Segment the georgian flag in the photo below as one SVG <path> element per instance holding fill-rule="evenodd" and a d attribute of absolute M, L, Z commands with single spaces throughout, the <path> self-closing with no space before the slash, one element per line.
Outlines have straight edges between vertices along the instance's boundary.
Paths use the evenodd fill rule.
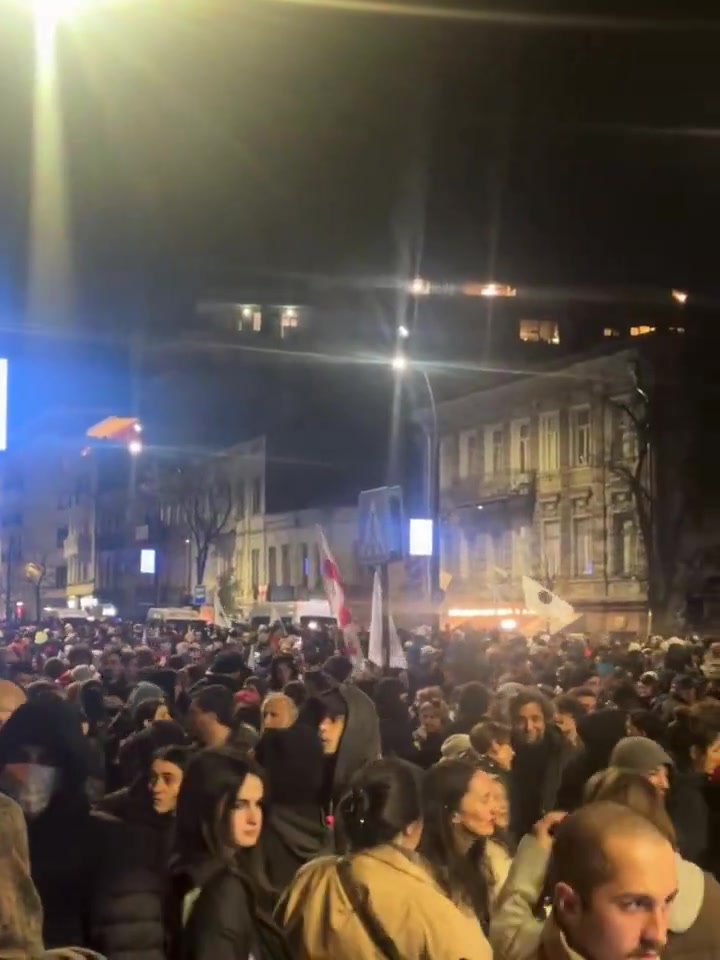
<path fill-rule="evenodd" d="M 571 605 L 550 591 L 537 581 L 523 575 L 522 581 L 526 609 L 532 612 L 543 621 L 549 623 L 553 632 L 559 632 L 578 619 L 579 615 Z"/>

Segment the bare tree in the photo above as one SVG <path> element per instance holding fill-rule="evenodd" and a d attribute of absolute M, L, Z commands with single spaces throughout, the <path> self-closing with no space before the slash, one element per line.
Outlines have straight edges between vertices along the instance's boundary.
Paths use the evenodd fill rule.
<path fill-rule="evenodd" d="M 630 368 L 632 386 L 630 396 L 622 400 L 605 397 L 619 426 L 610 444 L 609 469 L 623 481 L 631 495 L 645 558 L 648 602 L 655 630 L 674 629 L 678 611 L 683 607 L 692 528 L 698 521 L 698 466 L 702 453 L 705 401 L 700 371 L 694 371 L 687 349 L 661 340 L 638 353 Z"/>
<path fill-rule="evenodd" d="M 191 536 L 195 550 L 196 582 L 202 585 L 210 551 L 224 533 L 233 509 L 233 487 L 221 463 L 205 462 L 175 467 L 166 472 L 161 483 L 162 499 L 178 505 L 184 522 Z"/>

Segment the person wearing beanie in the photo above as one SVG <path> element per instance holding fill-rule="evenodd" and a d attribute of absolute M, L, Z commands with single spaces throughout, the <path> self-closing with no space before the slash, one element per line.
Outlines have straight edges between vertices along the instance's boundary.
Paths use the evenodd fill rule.
<path fill-rule="evenodd" d="M 674 766 L 674 762 L 668 753 L 655 741 L 645 737 L 627 737 L 620 740 L 614 748 L 610 757 L 610 766 L 632 771 L 642 774 L 656 789 L 664 797 L 670 789 L 669 772 Z"/>
<path fill-rule="evenodd" d="M 265 773 L 270 805 L 268 817 L 261 836 L 261 842 L 267 874 L 272 886 L 279 891 L 287 887 L 300 867 L 318 856 L 332 851 L 332 832 L 326 825 L 320 801 L 324 769 L 324 754 L 316 732 L 302 723 L 285 729 L 266 729 L 257 746 L 255 756 Z"/>
<path fill-rule="evenodd" d="M 164 700 L 164 691 L 159 685 L 146 681 L 141 681 L 130 693 L 127 700 L 126 705 L 131 714 L 137 709 L 143 701 L 150 700 Z"/>

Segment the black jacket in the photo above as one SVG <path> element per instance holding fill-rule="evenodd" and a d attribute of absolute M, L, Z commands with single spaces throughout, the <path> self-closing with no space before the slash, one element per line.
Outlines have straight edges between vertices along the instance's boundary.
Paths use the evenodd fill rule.
<path fill-rule="evenodd" d="M 667 809 L 676 831 L 678 851 L 683 858 L 703 867 L 706 862 L 710 844 L 709 831 L 709 810 L 704 793 L 705 777 L 701 774 L 677 772 L 673 775 L 667 803 Z"/>
<path fill-rule="evenodd" d="M 554 727 L 548 726 L 542 743 L 534 746 L 517 745 L 511 773 L 511 832 L 521 839 L 543 815 L 555 809 L 564 769 L 572 756 L 574 749 Z"/>
<path fill-rule="evenodd" d="M 230 864 L 207 861 L 201 864 L 177 868 L 174 874 L 170 921 L 171 941 L 168 956 L 173 960 L 247 960 L 252 956 L 253 960 L 290 960 L 282 933 L 268 916 L 258 910 L 256 894 L 248 880 Z M 193 901 L 187 912 L 185 901 L 187 896 Z"/>
<path fill-rule="evenodd" d="M 583 791 L 588 780 L 596 773 L 608 767 L 612 751 L 616 745 L 626 734 L 627 713 L 621 710 L 611 709 L 602 709 L 582 719 L 577 728 L 583 745 L 581 749 L 576 751 L 565 766 L 557 799 L 557 808 L 570 812 L 578 808 L 583 802 Z"/>
<path fill-rule="evenodd" d="M 274 804 L 263 827 L 260 843 L 264 858 L 266 872 L 272 887 L 279 892 L 283 891 L 290 883 L 301 866 L 319 856 L 333 852 L 333 833 L 326 825 L 320 807 L 296 807 Z"/>

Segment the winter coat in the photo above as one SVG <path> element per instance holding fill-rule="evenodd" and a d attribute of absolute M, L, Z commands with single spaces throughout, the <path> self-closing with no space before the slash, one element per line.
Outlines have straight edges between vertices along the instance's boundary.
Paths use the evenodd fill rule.
<path fill-rule="evenodd" d="M 418 858 L 392 846 L 383 846 L 351 856 L 350 860 L 351 880 L 356 886 L 360 899 L 404 960 L 491 960 L 490 947 L 476 919 L 465 914 L 446 897 Z M 381 955 L 360 916 L 351 903 L 339 878 L 337 857 L 325 857 L 308 864 L 301 869 L 279 906 L 276 915 L 284 927 L 293 956 L 298 960 L 373 960 Z"/>
<path fill-rule="evenodd" d="M 416 750 L 413 740 L 413 725 L 407 712 L 405 716 L 379 718 L 382 757 L 396 757 L 411 761 L 415 759 Z"/>
<path fill-rule="evenodd" d="M 705 862 L 709 846 L 709 812 L 704 793 L 704 776 L 700 774 L 678 772 L 673 775 L 666 808 L 676 830 L 678 851 L 686 859 L 702 866 Z"/>
<path fill-rule="evenodd" d="M 553 942 L 557 941 L 558 930 L 552 918 L 544 922 L 536 917 L 533 912 L 542 895 L 550 855 L 533 836 L 526 836 L 519 846 L 495 913 L 491 920 L 490 937 L 494 960 L 535 960 L 540 957 L 551 960 L 544 950 L 546 929 L 554 927 Z M 678 894 L 670 909 L 668 920 L 668 944 L 662 954 L 664 960 L 719 960 L 720 954 L 716 920 L 720 906 L 720 888 L 714 879 L 677 855 Z"/>
<path fill-rule="evenodd" d="M 529 746 L 523 745 L 517 747 L 510 776 L 511 818 L 511 830 L 515 836 L 522 837 L 545 814 L 555 809 L 564 770 L 574 755 L 575 750 L 555 727 L 548 727 L 542 744 Z"/>
<path fill-rule="evenodd" d="M 576 809 L 582 804 L 585 785 L 594 774 L 608 767 L 612 751 L 618 742 L 626 736 L 627 712 L 615 709 L 603 709 L 581 719 L 577 728 L 583 746 L 574 753 L 564 768 L 557 797 L 557 808 L 570 812 Z"/>
<path fill-rule="evenodd" d="M 170 908 L 170 943 L 168 955 L 172 960 L 276 960 L 290 960 L 282 933 L 271 920 L 258 910 L 255 892 L 247 879 L 231 864 L 209 860 L 198 864 L 178 867 L 174 871 Z"/>
<path fill-rule="evenodd" d="M 0 959 L 5 960 L 25 960 L 42 952 L 42 905 L 36 889 L 31 879 L 27 835 L 24 817 L 21 808 L 13 801 L 0 794 Z"/>
<path fill-rule="evenodd" d="M 106 814 L 96 814 L 96 818 L 104 823 L 106 855 L 96 881 L 96 888 L 92 911 L 90 939 L 93 947 L 112 960 L 165 960 L 164 906 L 168 890 L 168 866 L 171 844 L 172 818 L 155 816 L 154 821 L 138 816 L 122 822 Z"/>
<path fill-rule="evenodd" d="M 263 854 L 266 872 L 271 885 L 275 890 L 282 891 L 289 885 L 297 872 L 304 864 L 321 855 L 331 853 L 333 849 L 333 832 L 326 826 L 322 810 L 318 807 L 296 807 L 287 805 L 273 804 L 263 827 L 260 844 Z"/>

